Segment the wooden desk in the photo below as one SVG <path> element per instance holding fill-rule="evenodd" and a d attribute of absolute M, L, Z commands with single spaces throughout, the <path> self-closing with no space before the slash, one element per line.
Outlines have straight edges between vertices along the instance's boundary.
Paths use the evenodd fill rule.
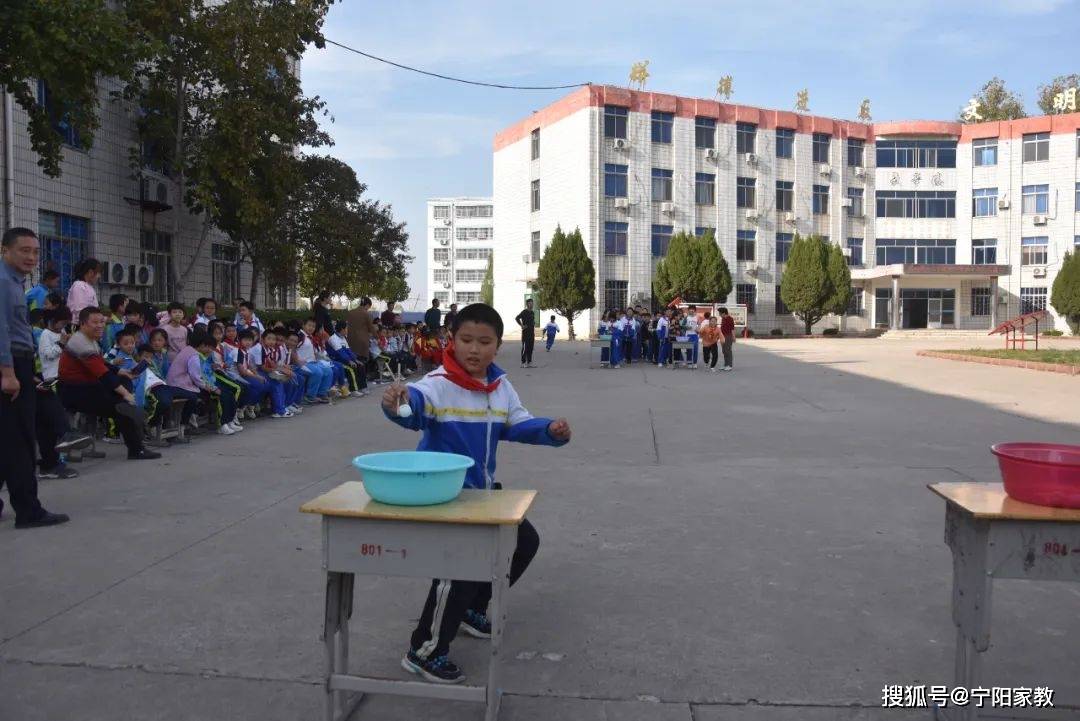
<path fill-rule="evenodd" d="M 697 362 L 697 341 L 687 340 L 683 341 L 676 340 L 671 343 L 672 349 L 672 356 L 671 363 L 673 367 L 677 367 L 674 358 L 674 351 L 678 350 L 689 351 L 683 353 L 683 358 L 680 362 L 685 367 L 696 370 Z"/>
<path fill-rule="evenodd" d="M 467 489 L 451 503 L 416 507 L 385 505 L 370 499 L 361 482 L 348 482 L 302 505 L 300 511 L 322 515 L 323 566 L 327 574 L 323 638 L 327 652 L 325 721 L 345 721 L 366 693 L 383 693 L 485 703 L 485 721 L 496 720 L 501 700 L 500 648 L 506 620 L 506 594 L 510 564 L 517 540 L 517 529 L 537 494 L 531 490 L 488 491 Z M 492 624 L 491 651 L 487 682 L 485 686 L 447 685 L 348 675 L 349 633 L 355 574 L 488 581 L 493 584 L 490 618 Z"/>
<path fill-rule="evenodd" d="M 979 686 L 981 656 L 989 647 L 992 579 L 1046 580 L 1080 582 L 1080 510 L 1062 509 L 1031 505 L 1009 498 L 1000 483 L 939 483 L 927 487 L 947 502 L 945 540 L 953 553 L 953 620 L 957 630 L 954 686 L 971 689 Z M 935 718 L 956 721 L 978 719 L 978 708 L 968 706 L 935 709 Z"/>

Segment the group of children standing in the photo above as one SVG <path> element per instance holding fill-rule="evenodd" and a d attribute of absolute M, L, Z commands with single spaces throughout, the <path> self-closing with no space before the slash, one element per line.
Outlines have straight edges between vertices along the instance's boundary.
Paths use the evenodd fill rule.
<path fill-rule="evenodd" d="M 670 308 L 650 314 L 647 310 L 638 307 L 619 312 L 607 311 L 598 327 L 598 335 L 610 338 L 609 346 L 601 349 L 601 365 L 617 369 L 623 364 L 629 365 L 636 360 L 649 362 L 661 367 L 674 367 L 676 362 L 684 362 L 693 369 L 698 364 L 698 340 L 703 350 L 705 363 L 715 372 L 718 357 L 717 348 L 723 348 L 724 363 L 720 370 L 730 371 L 733 367 L 734 320 L 725 307 L 718 308 L 718 317 L 706 310 L 699 319 L 696 307 L 691 305 L 688 309 Z M 674 349 L 673 342 L 682 337 L 694 344 L 684 355 L 682 349 Z"/>

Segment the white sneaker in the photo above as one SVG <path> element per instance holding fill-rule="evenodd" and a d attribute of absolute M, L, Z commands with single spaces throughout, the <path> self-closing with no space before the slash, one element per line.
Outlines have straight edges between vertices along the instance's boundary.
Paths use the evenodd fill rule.
<path fill-rule="evenodd" d="M 228 425 L 232 428 L 234 432 L 242 432 L 245 428 L 235 420 Z"/>
<path fill-rule="evenodd" d="M 294 417 L 294 414 L 290 410 L 286 409 L 285 413 L 275 413 L 271 416 L 276 419 L 281 419 Z"/>
<path fill-rule="evenodd" d="M 724 366 L 721 370 L 726 372 L 727 371 L 731 371 L 734 369 L 730 366 Z"/>
<path fill-rule="evenodd" d="M 294 415 L 303 414 L 303 408 L 298 405 L 294 405 L 287 407 Z"/>
<path fill-rule="evenodd" d="M 188 423 L 190 427 L 195 428 L 193 429 L 198 429 L 198 422 L 196 416 L 192 415 L 189 419 Z"/>
<path fill-rule="evenodd" d="M 254 406 L 249 406 L 247 409 L 247 418 L 251 420 L 256 420 L 258 416 L 258 409 Z"/>
<path fill-rule="evenodd" d="M 716 371 L 718 370 L 714 367 L 709 369 L 709 372 L 714 373 L 718 372 Z"/>
<path fill-rule="evenodd" d="M 236 433 L 229 424 L 224 424 L 217 430 L 218 434 L 227 436 L 232 435 Z"/>

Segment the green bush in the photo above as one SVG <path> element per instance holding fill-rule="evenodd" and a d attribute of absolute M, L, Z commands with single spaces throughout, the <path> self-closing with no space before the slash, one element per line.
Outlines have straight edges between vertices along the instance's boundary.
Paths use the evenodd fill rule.
<path fill-rule="evenodd" d="M 1063 335 L 1062 331 L 1054 329 L 1046 330 L 1042 332 L 1042 336 L 1054 337 L 1058 337 Z"/>
<path fill-rule="evenodd" d="M 835 328 L 825 328 L 822 334 L 825 336 L 839 336 L 839 329 Z"/>
<path fill-rule="evenodd" d="M 774 328 L 770 330 L 770 335 L 773 336 L 782 336 L 785 334 L 784 333 L 783 329 L 779 328 Z"/>

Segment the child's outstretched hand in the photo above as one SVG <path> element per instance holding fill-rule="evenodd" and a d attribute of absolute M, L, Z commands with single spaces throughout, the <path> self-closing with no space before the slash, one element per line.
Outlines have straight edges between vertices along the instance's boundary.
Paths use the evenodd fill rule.
<path fill-rule="evenodd" d="M 409 404 L 409 394 L 406 386 L 399 382 L 394 382 L 385 390 L 382 399 L 382 406 L 384 410 L 392 415 L 396 415 L 400 406 Z"/>
<path fill-rule="evenodd" d="M 569 441 L 571 437 L 571 430 L 568 421 L 564 418 L 560 418 L 553 421 L 548 428 L 549 434 L 555 439 L 559 441 Z"/>

